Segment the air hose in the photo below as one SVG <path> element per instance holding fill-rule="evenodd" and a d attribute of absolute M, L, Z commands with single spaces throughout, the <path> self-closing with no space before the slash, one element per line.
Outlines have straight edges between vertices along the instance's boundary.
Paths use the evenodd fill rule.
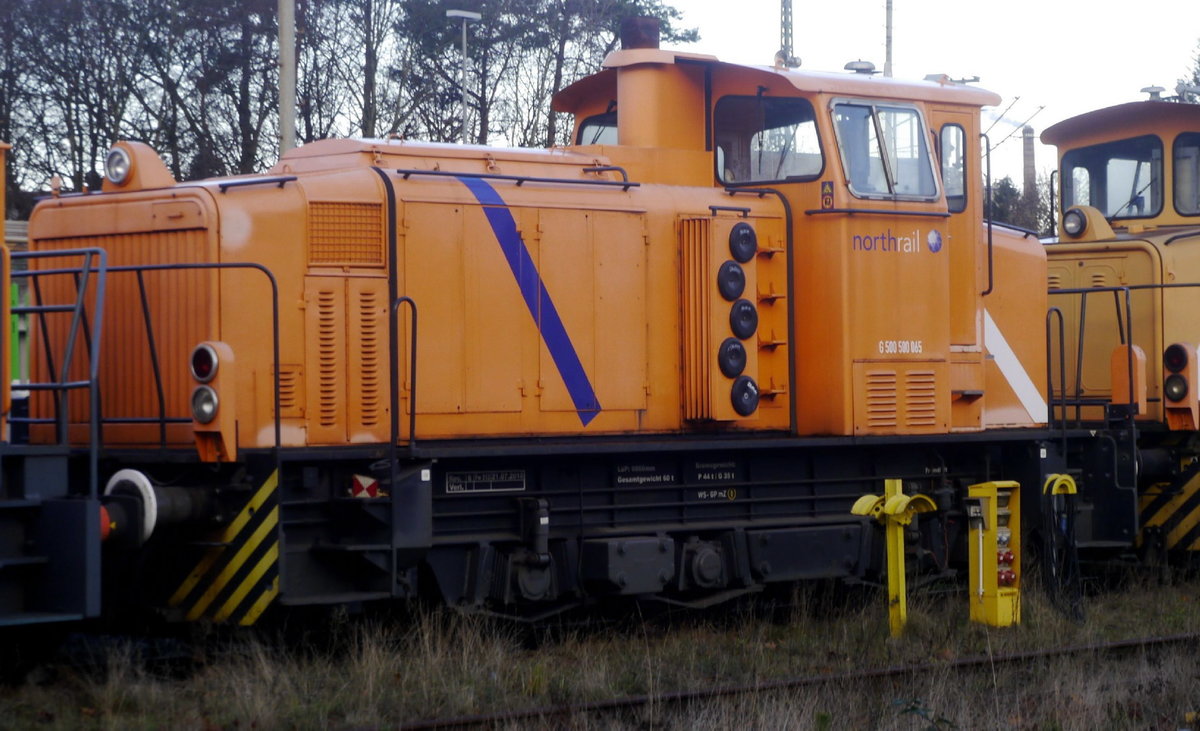
<path fill-rule="evenodd" d="M 1043 581 L 1048 595 L 1057 608 L 1075 621 L 1084 621 L 1084 609 L 1082 595 L 1082 580 L 1075 534 L 1076 501 L 1077 489 L 1073 478 L 1066 474 L 1050 474 L 1045 482 L 1041 495 L 1041 509 L 1043 548 L 1041 552 Z"/>

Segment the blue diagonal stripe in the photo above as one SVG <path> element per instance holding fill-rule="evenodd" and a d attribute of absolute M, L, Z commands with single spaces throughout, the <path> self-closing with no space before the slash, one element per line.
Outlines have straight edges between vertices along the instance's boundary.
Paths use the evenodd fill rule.
<path fill-rule="evenodd" d="M 546 287 L 518 230 L 511 212 L 497 191 L 485 180 L 464 176 L 458 178 L 472 193 L 481 205 L 518 285 L 525 303 L 564 382 L 582 424 L 587 426 L 601 410 L 592 385 Z"/>

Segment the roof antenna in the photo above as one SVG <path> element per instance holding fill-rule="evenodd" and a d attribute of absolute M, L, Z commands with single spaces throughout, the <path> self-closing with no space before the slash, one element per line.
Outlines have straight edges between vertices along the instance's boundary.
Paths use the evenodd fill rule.
<path fill-rule="evenodd" d="M 1158 101 L 1162 101 L 1162 93 L 1165 89 L 1160 86 L 1147 86 L 1140 89 L 1140 93 L 1145 93 L 1149 95 L 1149 100 Z"/>

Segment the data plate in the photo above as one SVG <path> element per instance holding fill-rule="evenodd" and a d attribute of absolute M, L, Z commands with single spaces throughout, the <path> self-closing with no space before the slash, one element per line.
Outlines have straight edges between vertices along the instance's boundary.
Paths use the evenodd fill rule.
<path fill-rule="evenodd" d="M 526 487 L 526 474 L 524 470 L 498 470 L 494 471 L 479 471 L 447 472 L 445 478 L 445 486 L 447 494 L 462 493 L 480 493 L 524 491 Z"/>

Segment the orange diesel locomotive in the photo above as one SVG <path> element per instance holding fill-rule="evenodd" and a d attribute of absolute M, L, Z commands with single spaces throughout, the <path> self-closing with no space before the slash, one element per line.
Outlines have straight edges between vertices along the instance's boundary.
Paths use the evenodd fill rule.
<path fill-rule="evenodd" d="M 729 64 L 709 56 L 643 47 L 614 52 L 600 72 L 561 91 L 554 109 L 575 115 L 574 145 L 546 151 L 378 140 L 325 140 L 289 152 L 265 175 L 178 183 L 148 146 L 123 141 L 112 148 L 102 191 L 47 199 L 32 214 L 25 268 L 4 273 L 26 283 L 31 365 L 29 415 L 8 414 L 0 514 L 8 536 L 0 562 L 0 624 L 150 611 L 174 618 L 251 623 L 271 607 L 433 596 L 448 604 L 532 617 L 615 594 L 700 606 L 779 582 L 878 575 L 882 540 L 876 524 L 849 511 L 856 499 L 895 477 L 940 508 L 912 525 L 925 569 L 946 572 L 965 555 L 963 502 L 968 484 L 1006 478 L 1037 486 L 1078 455 L 1087 432 L 1047 429 L 1044 249 L 1037 240 L 984 223 L 979 111 L 998 97 L 945 79 L 908 83 L 861 73 L 817 73 Z"/>
<path fill-rule="evenodd" d="M 1200 460 L 1197 351 L 1200 329 L 1194 314 L 1200 306 L 1200 105 L 1160 101 L 1140 101 L 1092 111 L 1045 129 L 1041 139 L 1059 147 L 1061 203 L 1060 234 L 1048 247 L 1050 303 L 1063 326 L 1053 341 L 1054 405 L 1060 426 L 1099 426 L 1115 436 L 1117 460 L 1107 460 L 1115 480 L 1090 480 L 1096 486 L 1109 486 L 1086 501 L 1082 515 L 1096 526 L 1089 538 L 1097 545 L 1124 548 L 1129 534 L 1138 531 L 1141 549 L 1152 556 L 1200 549 Z M 1104 470 L 1104 460 L 1093 464 Z"/>

